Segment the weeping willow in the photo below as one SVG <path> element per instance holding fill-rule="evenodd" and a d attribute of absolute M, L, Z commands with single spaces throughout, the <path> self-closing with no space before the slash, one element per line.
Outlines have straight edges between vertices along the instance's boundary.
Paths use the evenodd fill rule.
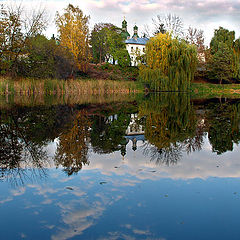
<path fill-rule="evenodd" d="M 175 93 L 170 94 L 172 95 L 161 94 L 151 95 L 150 98 L 142 102 L 139 107 L 139 117 L 146 116 L 145 137 L 150 143 L 154 145 L 159 149 L 168 149 L 172 146 L 182 142 L 183 143 L 186 139 L 193 138 L 195 135 L 197 122 L 195 113 L 192 105 L 190 101 L 190 96 L 185 94 Z"/>
<path fill-rule="evenodd" d="M 187 44 L 185 41 L 177 39 L 173 39 L 169 33 L 164 34 L 161 33 L 150 39 L 146 46 L 146 61 L 147 65 L 140 68 L 140 79 L 144 82 L 149 84 L 151 89 L 158 91 L 185 91 L 190 87 L 190 83 L 193 79 L 196 68 L 197 62 L 197 51 L 195 46 Z"/>

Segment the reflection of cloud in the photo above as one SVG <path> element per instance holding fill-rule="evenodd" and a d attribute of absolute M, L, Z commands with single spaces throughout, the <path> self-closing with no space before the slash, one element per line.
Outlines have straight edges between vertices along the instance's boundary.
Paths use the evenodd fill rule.
<path fill-rule="evenodd" d="M 9 197 L 5 199 L 0 201 L 0 204 L 4 204 L 5 203 L 13 200 L 13 198 L 11 197 Z"/>
<path fill-rule="evenodd" d="M 146 235 L 150 235 L 150 232 L 147 230 L 133 229 L 133 231 L 135 234 Z"/>
<path fill-rule="evenodd" d="M 45 225 L 45 227 L 49 229 L 52 229 L 56 226 L 54 225 Z"/>
<path fill-rule="evenodd" d="M 126 224 L 121 226 L 130 230 L 132 230 L 132 232 L 138 235 L 151 235 L 151 232 L 150 234 L 149 230 L 138 229 L 133 227 L 131 224 Z"/>
<path fill-rule="evenodd" d="M 104 210 L 104 208 L 99 204 L 94 203 L 90 205 L 86 203 L 82 200 L 78 201 L 73 201 L 69 204 L 58 203 L 59 208 L 60 207 L 62 214 L 62 218 L 63 222 L 68 226 L 65 228 L 60 228 L 58 233 L 57 234 L 52 236 L 52 240 L 59 240 L 68 239 L 78 235 L 81 235 L 84 230 L 88 228 L 94 224 L 94 219 L 96 219 L 101 215 Z M 79 205 L 81 206 L 79 210 Z"/>
<path fill-rule="evenodd" d="M 128 235 L 124 233 L 119 232 L 115 231 L 117 232 L 109 232 L 108 235 L 110 236 L 106 237 L 102 237 L 97 239 L 100 240 L 111 240 L 109 239 L 114 240 L 121 239 L 130 240 L 134 240 L 137 238 Z"/>
<path fill-rule="evenodd" d="M 24 187 L 18 187 L 20 188 L 11 190 L 12 195 L 15 196 L 19 196 L 25 193 L 26 188 Z"/>
<path fill-rule="evenodd" d="M 45 200 L 40 203 L 43 204 L 51 204 L 53 201 L 54 200 L 48 199 Z"/>
<path fill-rule="evenodd" d="M 118 181 L 114 181 L 114 186 L 134 186 L 138 183 L 140 183 L 140 181 L 138 180 L 126 179 L 122 179 Z"/>
<path fill-rule="evenodd" d="M 187 153 L 183 152 L 181 161 L 177 162 L 176 164 L 171 166 L 160 165 L 156 165 L 156 163 L 146 156 L 144 156 L 141 147 L 143 143 L 138 143 L 138 150 L 133 152 L 129 143 L 127 146 L 127 154 L 123 161 L 119 151 L 114 153 L 102 156 L 103 155 L 92 154 L 90 158 L 90 162 L 89 166 L 84 166 L 83 170 L 99 170 L 103 175 L 108 176 L 116 175 L 119 176 L 128 176 L 120 180 L 113 178 L 110 179 L 114 186 L 132 186 L 139 182 L 137 181 L 146 179 L 155 180 L 162 178 L 181 179 L 190 179 L 197 178 L 206 179 L 210 177 L 230 178 L 236 178 L 240 177 L 240 165 L 239 158 L 240 150 L 235 144 L 234 151 L 219 155 L 212 153 L 207 136 L 204 139 L 203 149 L 200 152 L 196 151 L 188 155 Z M 135 177 L 134 181 L 129 178 Z"/>
<path fill-rule="evenodd" d="M 20 237 L 24 239 L 25 238 L 27 237 L 26 234 L 22 233 L 21 232 Z"/>
<path fill-rule="evenodd" d="M 10 193 L 8 194 L 12 195 L 6 198 L 7 199 L 0 200 L 0 204 L 4 204 L 4 203 L 12 201 L 14 198 L 14 197 L 19 196 L 24 194 L 26 189 L 25 187 L 19 187 L 18 189 L 14 189 L 10 190 Z"/>

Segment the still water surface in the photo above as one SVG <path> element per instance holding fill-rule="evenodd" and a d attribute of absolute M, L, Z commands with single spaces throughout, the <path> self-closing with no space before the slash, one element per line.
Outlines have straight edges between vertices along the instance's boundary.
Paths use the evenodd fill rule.
<path fill-rule="evenodd" d="M 189 95 L 171 94 L 112 98 L 108 101 L 96 100 L 77 102 L 51 101 L 47 99 L 23 101 L 1 99 L 0 107 L 0 239 L 51 239 L 55 240 L 70 239 L 156 239 L 160 240 L 183 239 L 240 239 L 240 162 L 239 158 L 240 122 L 240 99 L 191 99 Z"/>

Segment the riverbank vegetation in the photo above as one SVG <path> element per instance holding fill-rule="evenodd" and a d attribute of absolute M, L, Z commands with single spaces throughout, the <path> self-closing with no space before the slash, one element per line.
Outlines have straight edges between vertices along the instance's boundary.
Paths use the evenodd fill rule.
<path fill-rule="evenodd" d="M 154 20 L 154 29 L 152 33 L 144 32 L 142 36 L 149 37 L 145 53 L 137 58 L 142 65 L 137 67 L 132 67 L 129 54 L 125 46 L 124 39 L 121 33 L 121 29 L 110 23 L 96 23 L 91 32 L 89 28 L 90 16 L 86 16 L 81 9 L 70 4 L 61 13 L 57 12 L 55 18 L 58 35 L 48 38 L 43 34 L 47 27 L 48 21 L 47 12 L 41 8 L 30 13 L 21 6 L 6 5 L 0 4 L 0 76 L 0 93 L 26 92 L 34 93 L 39 92 L 43 93 L 69 92 L 74 94 L 82 92 L 93 92 L 97 91 L 104 92 L 129 92 L 143 90 L 143 85 L 154 91 L 189 91 L 197 87 L 201 92 L 201 86 L 191 84 L 204 78 L 203 82 L 216 83 L 215 89 L 220 91 L 217 84 L 240 83 L 240 39 L 235 37 L 235 32 L 220 27 L 216 29 L 209 48 L 204 45 L 204 35 L 202 30 L 189 27 L 187 31 L 184 31 L 183 22 L 178 16 L 169 14 L 164 17 L 159 15 Z M 99 82 L 93 82 L 96 78 Z M 122 82 L 116 82 L 111 80 L 117 80 Z M 35 79 L 46 79 L 41 81 Z M 79 78 L 83 80 L 80 84 Z"/>
<path fill-rule="evenodd" d="M 240 85 L 238 84 L 216 84 L 210 83 L 204 82 L 206 83 L 192 83 L 191 86 L 191 91 L 193 96 L 196 97 L 202 98 L 219 97 L 231 97 L 231 98 L 235 96 L 235 97 L 239 97 L 240 91 Z"/>
<path fill-rule="evenodd" d="M 104 80 L 86 79 L 76 80 L 78 79 L 72 80 L 44 79 L 28 79 L 24 78 L 17 81 L 10 79 L 0 79 L 0 95 L 8 94 L 29 95 L 41 95 L 45 94 L 50 95 L 61 95 L 72 94 L 77 95 L 86 94 L 90 94 L 121 93 L 126 94 L 134 92 L 140 92 L 140 85 L 132 81 L 124 81 Z"/>

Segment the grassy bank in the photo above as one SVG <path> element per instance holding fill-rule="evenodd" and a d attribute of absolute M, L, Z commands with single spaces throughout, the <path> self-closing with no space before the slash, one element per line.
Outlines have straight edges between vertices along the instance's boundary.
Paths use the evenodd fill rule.
<path fill-rule="evenodd" d="M 9 95 L 13 94 L 24 95 L 61 95 L 72 94 L 76 95 L 87 94 L 94 94 L 117 93 L 124 93 L 141 92 L 141 85 L 133 81 L 125 81 L 103 80 L 99 79 L 99 80 L 92 79 L 60 80 L 48 79 L 42 80 L 28 79 L 10 80 L 12 79 L 0 78 L 0 95 Z"/>
<path fill-rule="evenodd" d="M 203 97 L 203 98 L 208 97 L 223 96 L 240 97 L 240 84 L 225 84 L 219 85 L 221 84 L 202 83 L 192 83 L 191 86 L 191 91 L 195 97 L 196 96 Z"/>

